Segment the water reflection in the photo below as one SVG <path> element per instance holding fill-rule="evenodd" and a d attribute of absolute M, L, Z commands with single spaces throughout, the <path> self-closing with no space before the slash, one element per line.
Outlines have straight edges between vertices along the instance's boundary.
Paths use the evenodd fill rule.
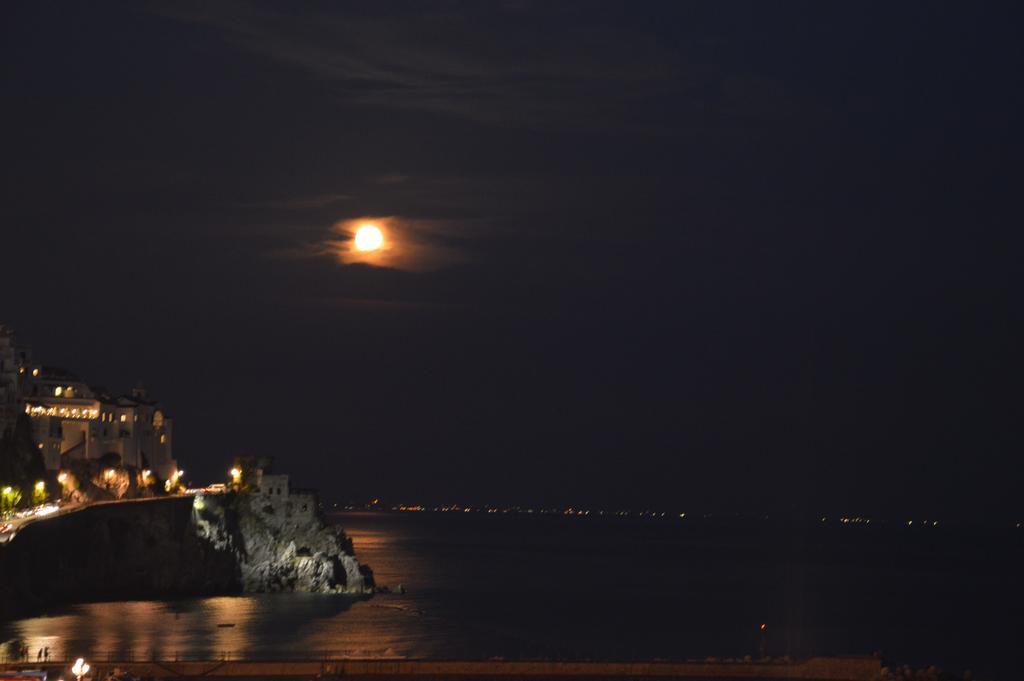
<path fill-rule="evenodd" d="M 13 657 L 22 642 L 30 647 L 32 659 L 39 647 L 50 646 L 52 659 L 91 654 L 96 659 L 119 657 L 177 659 L 209 659 L 227 656 L 265 659 L 327 655 L 338 657 L 389 658 L 446 656 L 459 636 L 457 627 L 427 615 L 430 590 L 425 589 L 406 598 L 379 596 L 367 601 L 347 596 L 320 594 L 268 594 L 165 601 L 114 602 L 73 605 L 59 611 L 0 626 L 0 656 Z M 370 523 L 353 528 L 345 523 L 361 561 L 373 566 L 378 583 L 393 586 L 414 582 L 420 586 L 436 582 L 447 574 L 430 549 L 419 540 L 417 528 L 379 528 Z M 358 514 L 347 519 L 360 520 Z"/>
<path fill-rule="evenodd" d="M 215 658 L 227 654 L 266 659 L 326 655 L 363 658 L 676 659 L 757 655 L 759 622 L 770 622 L 770 655 L 890 652 L 896 661 L 949 668 L 1014 668 L 1015 628 L 975 618 L 977 602 L 1021 602 L 1019 538 L 936 535 L 926 543 L 908 543 L 899 528 L 852 534 L 842 529 L 804 528 L 807 541 L 794 542 L 790 527 L 639 522 L 605 519 L 486 517 L 470 514 L 368 515 L 342 517 L 360 559 L 373 567 L 379 583 L 408 588 L 407 595 L 376 596 L 363 602 L 332 595 L 289 594 L 81 605 L 0 626 L 0 654 L 13 654 L 19 641 L 29 645 L 32 660 L 40 647 L 50 646 L 52 657 L 108 651 L 169 658 Z M 944 584 L 944 598 L 935 598 L 935 583 Z"/>
<path fill-rule="evenodd" d="M 67 659 L 87 654 L 96 659 L 120 658 L 209 659 L 225 656 L 276 657 L 295 655 L 294 651 L 308 649 L 308 635 L 326 622 L 332 621 L 358 602 L 351 596 L 320 594 L 262 594 L 173 601 L 144 601 L 97 603 L 75 605 L 60 613 L 24 619 L 0 628 L 0 635 L 5 641 L 0 647 L 0 657 L 14 658 L 19 645 L 28 645 L 33 660 L 38 649 L 49 646 L 52 659 Z M 344 645 L 338 652 L 344 654 Z"/>

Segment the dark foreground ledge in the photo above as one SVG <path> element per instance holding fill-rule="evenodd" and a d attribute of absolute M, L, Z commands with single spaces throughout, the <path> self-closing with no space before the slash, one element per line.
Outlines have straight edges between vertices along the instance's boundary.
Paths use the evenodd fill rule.
<path fill-rule="evenodd" d="M 279 679 L 342 678 L 355 681 L 438 681 L 442 680 L 467 681 L 478 679 L 540 681 L 547 679 L 599 679 L 603 681 L 649 679 L 798 679 L 810 681 L 874 681 L 880 677 L 881 664 L 878 659 L 867 657 L 815 657 L 810 659 L 783 662 L 588 662 L 492 661 L 403 661 L 381 660 L 285 661 L 99 662 L 93 665 L 92 679 L 104 679 L 111 672 L 127 672 L 139 678 L 169 679 L 207 677 L 242 679 Z M 69 678 L 67 665 L 50 664 L 39 666 L 57 678 Z M 12 671 L 33 666 L 25 663 L 0 665 L 0 669 Z"/>

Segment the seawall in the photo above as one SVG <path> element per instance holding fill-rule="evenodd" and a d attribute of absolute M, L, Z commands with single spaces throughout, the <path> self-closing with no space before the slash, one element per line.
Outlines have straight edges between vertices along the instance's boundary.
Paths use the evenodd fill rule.
<path fill-rule="evenodd" d="M 92 506 L 73 513 L 33 523 L 20 530 L 15 539 L 0 548 L 0 620 L 41 612 L 51 607 L 85 601 L 120 600 L 144 598 L 167 598 L 237 593 L 242 589 L 238 562 L 230 551 L 219 549 L 197 535 L 193 520 L 193 499 L 189 497 L 171 497 Z"/>

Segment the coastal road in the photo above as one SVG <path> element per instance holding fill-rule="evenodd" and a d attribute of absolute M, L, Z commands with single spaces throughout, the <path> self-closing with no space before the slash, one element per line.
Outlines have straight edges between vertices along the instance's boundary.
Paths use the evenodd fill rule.
<path fill-rule="evenodd" d="M 43 515 L 32 515 L 21 518 L 15 518 L 4 522 L 12 525 L 10 530 L 0 534 L 0 545 L 13 541 L 16 535 L 28 525 L 67 515 L 81 511 L 88 508 L 107 505 L 142 503 L 169 499 L 188 495 L 164 495 L 164 496 L 130 499 L 107 500 L 84 503 L 71 503 L 61 504 L 56 511 Z"/>

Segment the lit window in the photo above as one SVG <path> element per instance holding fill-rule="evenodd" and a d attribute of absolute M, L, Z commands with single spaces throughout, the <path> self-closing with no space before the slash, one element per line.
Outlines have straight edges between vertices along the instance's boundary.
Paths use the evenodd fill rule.
<path fill-rule="evenodd" d="M 57 386 L 54 390 L 54 395 L 57 396 L 61 396 L 63 389 L 61 386 Z"/>
<path fill-rule="evenodd" d="M 166 436 L 165 434 L 161 434 L 160 437 L 160 443 L 166 443 Z"/>
<path fill-rule="evenodd" d="M 120 417 L 120 422 L 122 422 L 122 423 L 126 422 L 127 418 L 126 414 L 121 414 Z"/>

